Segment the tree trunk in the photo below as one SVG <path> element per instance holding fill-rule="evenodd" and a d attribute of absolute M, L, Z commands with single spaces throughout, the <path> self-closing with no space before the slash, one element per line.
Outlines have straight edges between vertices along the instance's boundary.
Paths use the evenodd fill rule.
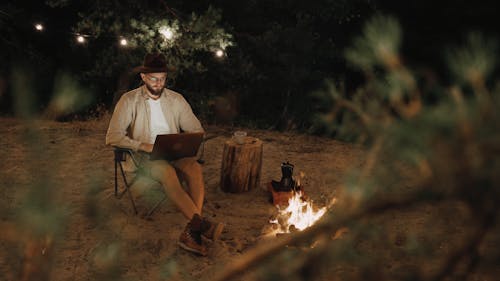
<path fill-rule="evenodd" d="M 261 140 L 251 137 L 246 137 L 243 144 L 238 144 L 233 139 L 227 140 L 224 146 L 221 173 L 221 189 L 225 192 L 237 193 L 251 190 L 252 189 L 259 185 L 262 162 L 263 144 Z"/>

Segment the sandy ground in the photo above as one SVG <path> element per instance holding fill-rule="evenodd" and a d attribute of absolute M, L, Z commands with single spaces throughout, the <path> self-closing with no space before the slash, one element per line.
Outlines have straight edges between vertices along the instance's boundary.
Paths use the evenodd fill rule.
<path fill-rule="evenodd" d="M 55 236 L 51 255 L 53 259 L 51 280 L 79 280 L 114 279 L 120 275 L 127 280 L 157 280 L 174 275 L 183 280 L 211 280 L 215 274 L 259 242 L 265 229 L 269 226 L 269 218 L 276 214 L 277 210 L 269 201 L 270 195 L 265 187 L 271 179 L 279 180 L 281 176 L 280 163 L 288 161 L 295 165 L 294 176 L 303 171 L 305 175 L 302 182 L 307 194 L 318 208 L 327 204 L 337 193 L 343 177 L 351 167 L 360 167 L 363 154 L 361 150 L 352 145 L 325 138 L 291 133 L 283 133 L 258 130 L 247 130 L 248 135 L 261 139 L 264 144 L 260 187 L 244 193 L 232 194 L 222 192 L 219 185 L 223 146 L 236 128 L 206 127 L 210 139 L 206 142 L 203 165 L 206 187 L 204 215 L 225 223 L 225 229 L 220 240 L 209 244 L 209 257 L 198 257 L 179 248 L 177 240 L 186 222 L 180 212 L 167 200 L 149 220 L 140 215 L 151 205 L 145 196 L 135 193 L 140 214 L 134 216 L 130 203 L 125 196 L 120 201 L 113 196 L 113 154 L 111 148 L 106 146 L 104 142 L 108 119 L 94 121 L 61 123 L 50 121 L 36 121 L 31 127 L 17 119 L 1 118 L 0 123 L 1 170 L 0 185 L 1 220 L 5 225 L 14 221 L 17 229 L 39 229 L 45 226 L 60 229 L 59 235 Z M 0 276 L 12 281 L 21 269 L 23 248 L 10 237 L 0 244 L 3 253 L 0 257 Z M 24 224 L 23 209 L 32 214 L 46 209 L 53 213 L 46 218 L 33 218 Z M 37 209 L 25 204 L 41 198 L 45 198 Z"/>

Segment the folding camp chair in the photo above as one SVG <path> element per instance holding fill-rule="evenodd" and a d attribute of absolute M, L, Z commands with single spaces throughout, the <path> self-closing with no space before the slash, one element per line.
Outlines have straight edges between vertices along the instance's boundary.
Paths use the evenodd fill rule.
<path fill-rule="evenodd" d="M 127 173 L 124 171 L 122 162 L 126 161 L 126 157 L 130 157 L 136 166 L 138 166 L 138 163 L 135 158 L 133 154 L 131 149 L 122 148 L 118 147 L 114 147 L 114 192 L 116 198 L 121 199 L 125 193 L 127 193 L 133 208 L 135 214 L 137 215 L 138 213 L 134 198 L 132 194 L 130 189 L 136 182 L 138 175 L 133 176 L 132 180 L 127 179 Z M 166 193 L 162 192 L 163 195 L 161 199 L 154 204 L 146 213 L 145 217 L 150 217 L 166 198 Z M 124 185 L 124 187 L 119 190 L 118 177 L 118 168 L 119 166 Z"/>
<path fill-rule="evenodd" d="M 135 158 L 131 149 L 116 147 L 114 147 L 114 192 L 116 198 L 121 199 L 125 193 L 127 193 L 133 208 L 135 214 L 137 215 L 138 213 L 134 198 L 130 190 L 138 178 L 138 175 L 135 175 L 131 181 L 127 178 L 127 173 L 124 171 L 122 162 L 126 161 L 126 157 L 131 157 L 132 160 L 135 166 L 138 166 L 138 163 Z M 153 205 L 147 212 L 145 216 L 146 218 L 150 217 L 166 198 L 166 194 L 162 191 L 162 198 Z M 204 155 L 204 143 L 209 138 L 205 138 L 200 147 L 201 152 L 197 161 L 201 164 L 204 164 L 203 153 Z M 119 192 L 118 181 L 118 168 L 119 166 L 124 185 L 124 187 Z"/>

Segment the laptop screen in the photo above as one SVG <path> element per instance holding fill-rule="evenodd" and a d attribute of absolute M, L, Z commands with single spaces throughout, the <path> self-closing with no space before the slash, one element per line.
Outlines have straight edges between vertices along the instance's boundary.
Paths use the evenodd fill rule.
<path fill-rule="evenodd" d="M 154 145 L 153 150 L 150 157 L 151 160 L 175 160 L 181 158 L 189 157 L 193 157 L 197 155 L 198 150 L 203 140 L 204 134 L 203 132 L 197 132 L 195 133 L 187 133 L 171 134 L 157 135 Z"/>

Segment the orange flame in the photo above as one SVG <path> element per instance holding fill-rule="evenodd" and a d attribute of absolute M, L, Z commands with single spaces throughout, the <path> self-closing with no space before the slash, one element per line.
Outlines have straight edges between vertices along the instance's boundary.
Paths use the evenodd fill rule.
<path fill-rule="evenodd" d="M 289 199 L 287 207 L 283 209 L 278 206 L 279 213 L 275 219 L 270 220 L 270 223 L 277 225 L 278 227 L 274 234 L 283 233 L 289 233 L 295 230 L 303 230 L 311 226 L 324 215 L 327 209 L 326 207 L 321 208 L 316 212 L 313 207 L 312 201 L 303 199 L 302 192 L 298 191 L 293 193 L 295 194 Z"/>

